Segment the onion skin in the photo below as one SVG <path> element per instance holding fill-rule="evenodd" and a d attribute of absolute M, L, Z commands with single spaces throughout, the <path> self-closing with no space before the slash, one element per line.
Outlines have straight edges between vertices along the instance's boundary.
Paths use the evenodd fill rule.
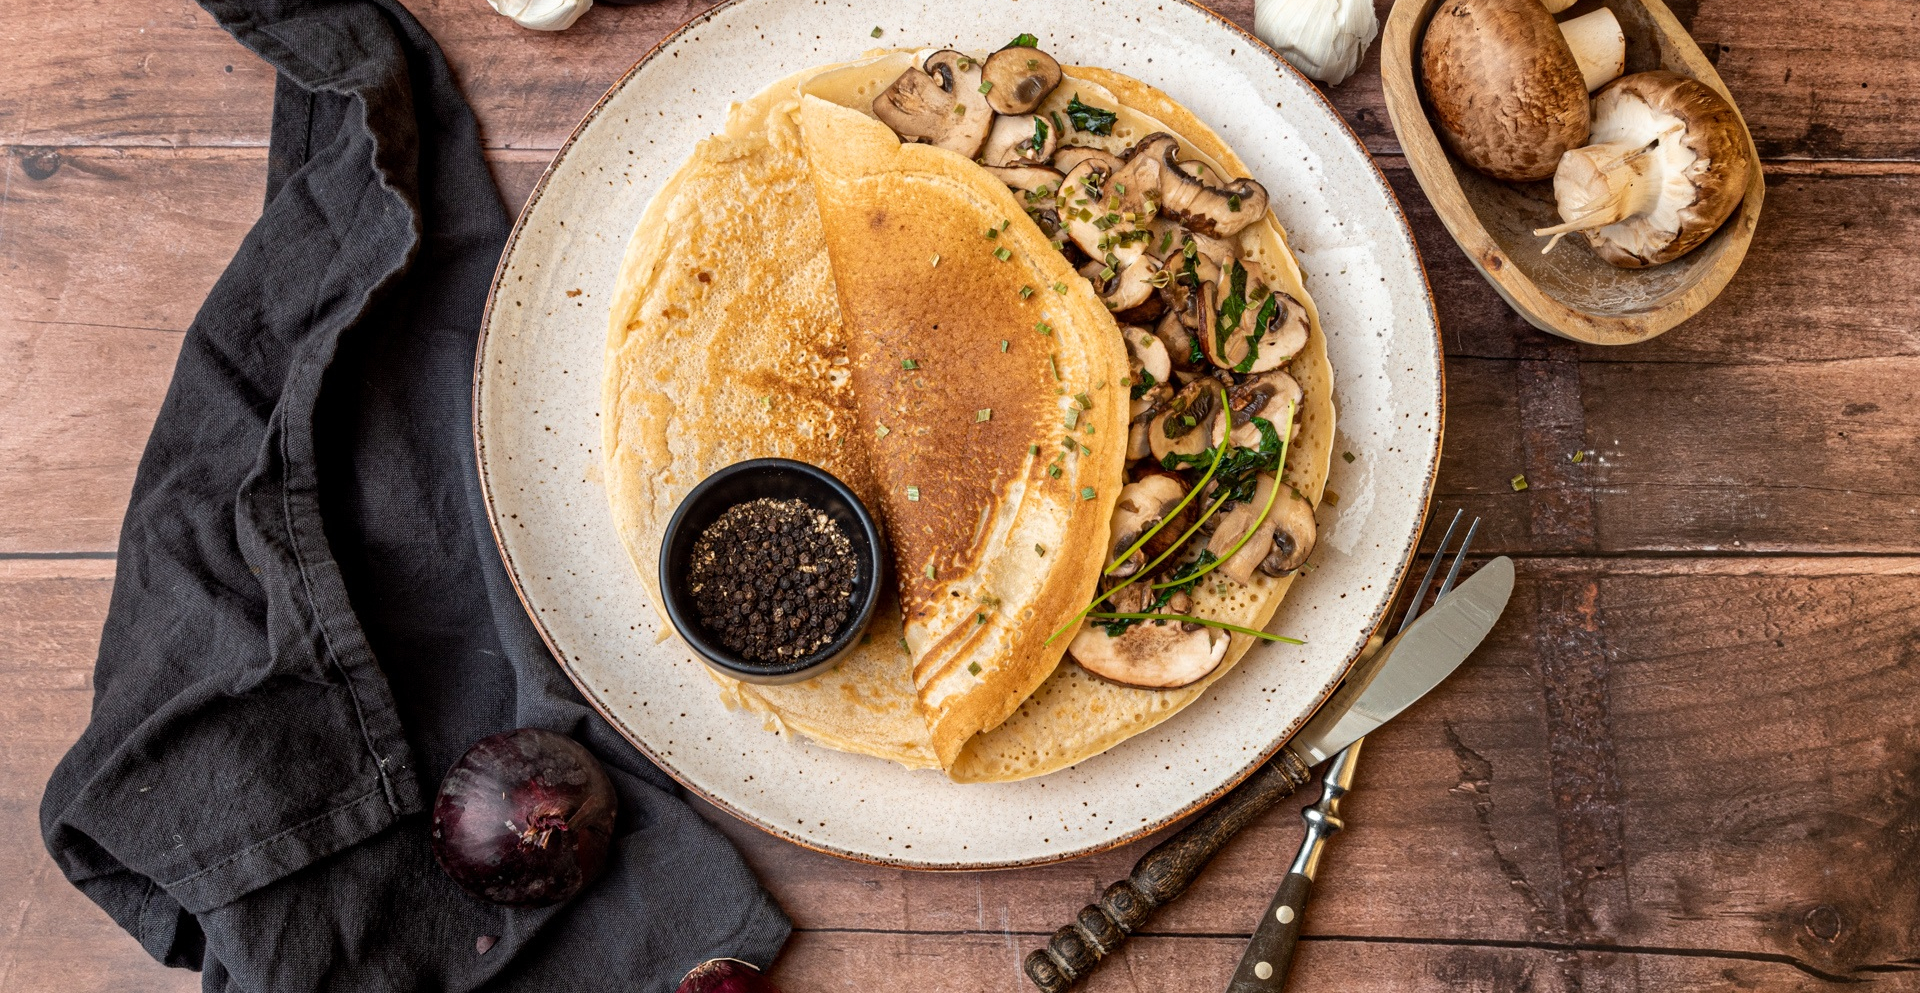
<path fill-rule="evenodd" d="M 734 959 L 712 959 L 697 966 L 685 976 L 677 988 L 676 993 L 781 993 L 778 989 L 751 965 Z"/>
<path fill-rule="evenodd" d="M 609 779 L 593 755 L 569 737 L 541 728 L 521 728 L 477 741 L 455 764 L 443 780 L 434 807 L 431 837 L 435 860 L 454 882 L 477 899 L 513 907 L 542 907 L 568 901 L 603 872 L 612 836 L 616 799 Z"/>

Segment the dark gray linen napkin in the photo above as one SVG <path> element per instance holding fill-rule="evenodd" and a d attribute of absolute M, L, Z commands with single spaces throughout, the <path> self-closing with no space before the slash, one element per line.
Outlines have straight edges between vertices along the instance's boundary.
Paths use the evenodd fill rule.
<path fill-rule="evenodd" d="M 484 520 L 469 429 L 471 376 L 479 317 L 509 223 L 480 151 L 476 124 L 431 36 L 394 0 L 202 0 L 219 22 L 279 71 L 265 209 L 191 326 L 135 483 L 97 665 L 92 723 L 55 772 L 41 804 L 44 841 L 66 876 L 165 964 L 202 969 L 207 991 L 566 990 L 668 991 L 693 964 L 722 955 L 768 964 L 790 926 L 727 841 L 676 796 L 676 787 L 589 709 L 544 648 L 509 584 Z M 531 724 L 569 733 L 600 756 L 620 793 L 617 837 L 608 874 L 569 906 L 520 912 L 478 903 L 441 875 L 429 854 L 427 817 L 440 777 L 470 743 L 490 733 Z"/>

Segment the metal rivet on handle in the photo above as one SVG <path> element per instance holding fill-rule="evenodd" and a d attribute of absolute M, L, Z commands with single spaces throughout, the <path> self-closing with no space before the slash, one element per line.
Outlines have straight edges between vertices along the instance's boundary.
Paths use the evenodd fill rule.
<path fill-rule="evenodd" d="M 1295 914 L 1292 908 L 1288 906 L 1283 905 L 1275 910 L 1276 919 L 1283 924 L 1289 923 L 1294 919 Z"/>
<path fill-rule="evenodd" d="M 1274 971 L 1269 962 L 1262 961 L 1257 963 L 1254 968 L 1255 977 L 1261 980 L 1270 979 Z"/>

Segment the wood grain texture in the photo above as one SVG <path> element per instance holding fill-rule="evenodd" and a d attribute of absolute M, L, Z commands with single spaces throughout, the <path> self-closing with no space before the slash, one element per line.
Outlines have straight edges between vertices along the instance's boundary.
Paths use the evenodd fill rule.
<path fill-rule="evenodd" d="M 1382 161 L 1422 242 L 1449 353 L 1449 437 L 1436 506 L 1463 505 L 1485 517 L 1483 549 L 1522 557 L 1516 601 L 1483 652 L 1435 694 L 1376 735 L 1322 872 L 1289 990 L 1705 991 L 1920 990 L 1920 736 L 1912 716 L 1920 674 L 1920 299 L 1920 9 L 1910 0 L 1791 6 L 1782 0 L 1685 0 L 1673 4 L 1742 105 L 1770 171 L 1766 213 L 1745 266 L 1716 302 L 1679 330 L 1623 352 L 1553 340 L 1524 325 L 1459 254 L 1413 182 L 1383 113 L 1376 55 L 1330 98 Z M 185 327 L 260 208 L 272 74 L 192 5 L 76 0 L 0 27 L 0 508 L 0 826 L 23 842 L 0 854 L 0 991 L 189 990 L 199 977 L 163 969 L 61 878 L 35 841 L 41 785 L 89 712 L 91 667 L 126 489 Z M 797 849 L 711 811 L 800 926 L 774 976 L 790 993 L 901 988 L 1026 993 L 1020 959 L 1159 838 L 1058 866 L 1002 873 L 916 874 L 843 862 Z M 564 36 L 520 32 L 473 0 L 416 3 L 474 100 L 505 199 L 517 207 L 583 110 L 640 54 L 704 3 L 686 0 L 597 8 Z M 1257 820 L 1086 989 L 1205 993 L 1222 988 L 1298 839 L 1298 797 Z M 1229 0 L 1222 12 L 1250 25 L 1252 0 Z"/>
<path fill-rule="evenodd" d="M 6 41 L 14 59 L 0 76 L 0 140 L 23 145 L 112 144 L 185 146 L 266 144 L 272 73 L 191 5 L 77 0 L 8 27 Z M 1763 157 L 1920 160 L 1920 14 L 1909 0 L 1857 0 L 1851 3 L 1786 5 L 1778 0 L 1691 0 L 1673 5 L 1747 114 Z M 614 79 L 669 32 L 708 5 L 697 0 L 658 0 L 629 7 L 598 6 L 566 33 L 551 35 L 519 30 L 474 0 L 414 0 L 409 7 L 445 48 L 475 107 L 490 147 L 554 150 Z M 1400 150 L 1384 111 L 1377 48 L 1351 79 L 1328 95 L 1373 152 L 1393 154 Z M 1252 0 L 1224 0 L 1208 5 L 1242 26 L 1252 28 Z M 1376 0 L 1376 10 L 1384 21 L 1391 0 Z"/>

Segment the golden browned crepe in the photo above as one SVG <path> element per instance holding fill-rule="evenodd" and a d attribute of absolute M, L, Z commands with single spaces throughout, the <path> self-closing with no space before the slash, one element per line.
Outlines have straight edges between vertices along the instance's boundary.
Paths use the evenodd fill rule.
<path fill-rule="evenodd" d="M 728 703 L 758 712 L 771 729 L 918 768 L 941 767 L 963 782 L 1019 779 L 1074 764 L 1170 717 L 1198 697 L 1243 655 L 1253 639 L 1235 635 L 1222 666 L 1202 682 L 1170 691 L 1109 684 L 1058 658 L 1069 637 L 1042 644 L 1056 626 L 1036 619 L 1059 608 L 1069 617 L 1092 596 L 1122 453 L 1095 440 L 1124 437 L 1124 412 L 1111 428 L 1096 394 L 1113 391 L 1126 366 L 1114 323 L 1098 309 L 1115 350 L 1102 361 L 1090 347 L 1039 404 L 1020 387 L 1043 337 L 1059 345 L 1062 322 L 1049 321 L 1052 338 L 1035 332 L 1028 308 L 1063 303 L 1052 282 L 1100 306 L 997 181 L 964 161 L 926 146 L 901 146 L 863 114 L 836 105 L 864 106 L 911 61 L 907 52 L 797 74 L 733 110 L 724 133 L 705 142 L 651 203 L 631 242 L 611 313 L 604 401 L 606 480 L 617 526 L 651 595 L 661 530 L 680 497 L 707 473 L 742 459 L 774 454 L 810 461 L 838 474 L 888 521 L 910 618 L 882 610 L 865 644 L 832 672 L 796 685 L 759 687 L 715 676 Z M 1291 367 L 1306 395 L 1285 478 L 1316 503 L 1323 489 L 1333 434 L 1332 379 L 1317 315 L 1272 215 L 1238 236 L 1269 282 L 1306 304 L 1312 336 Z M 1027 497 L 1066 430 L 1043 416 L 1084 389 L 1093 403 L 1095 433 L 1075 435 L 1094 452 L 1061 463 L 1095 492 L 1098 528 L 1061 519 L 1048 524 L 1082 557 L 1073 582 L 1035 572 L 1014 535 L 1053 519 Z M 1238 177 L 1249 173 L 1211 131 L 1152 87 L 1103 70 L 1071 67 L 1049 104 L 1075 96 L 1119 111 L 1111 151 L 1159 129 L 1179 136 L 1183 153 Z M 1293 579 L 1257 576 L 1248 588 L 1196 590 L 1196 611 L 1225 621 L 1264 628 Z M 1051 424 L 1037 455 L 1006 440 Z M 982 441 L 992 454 L 965 464 L 956 451 Z M 807 153 L 827 193 L 824 227 Z M 1017 288 L 1030 283 L 1052 301 L 1020 301 Z M 984 237 L 989 219 L 1011 221 L 995 240 Z M 1002 244 L 1020 249 L 1004 263 L 991 255 Z M 801 83 L 820 100 L 802 106 Z M 961 346 L 944 338 L 964 325 Z M 969 241 L 981 249 L 961 266 Z"/>

